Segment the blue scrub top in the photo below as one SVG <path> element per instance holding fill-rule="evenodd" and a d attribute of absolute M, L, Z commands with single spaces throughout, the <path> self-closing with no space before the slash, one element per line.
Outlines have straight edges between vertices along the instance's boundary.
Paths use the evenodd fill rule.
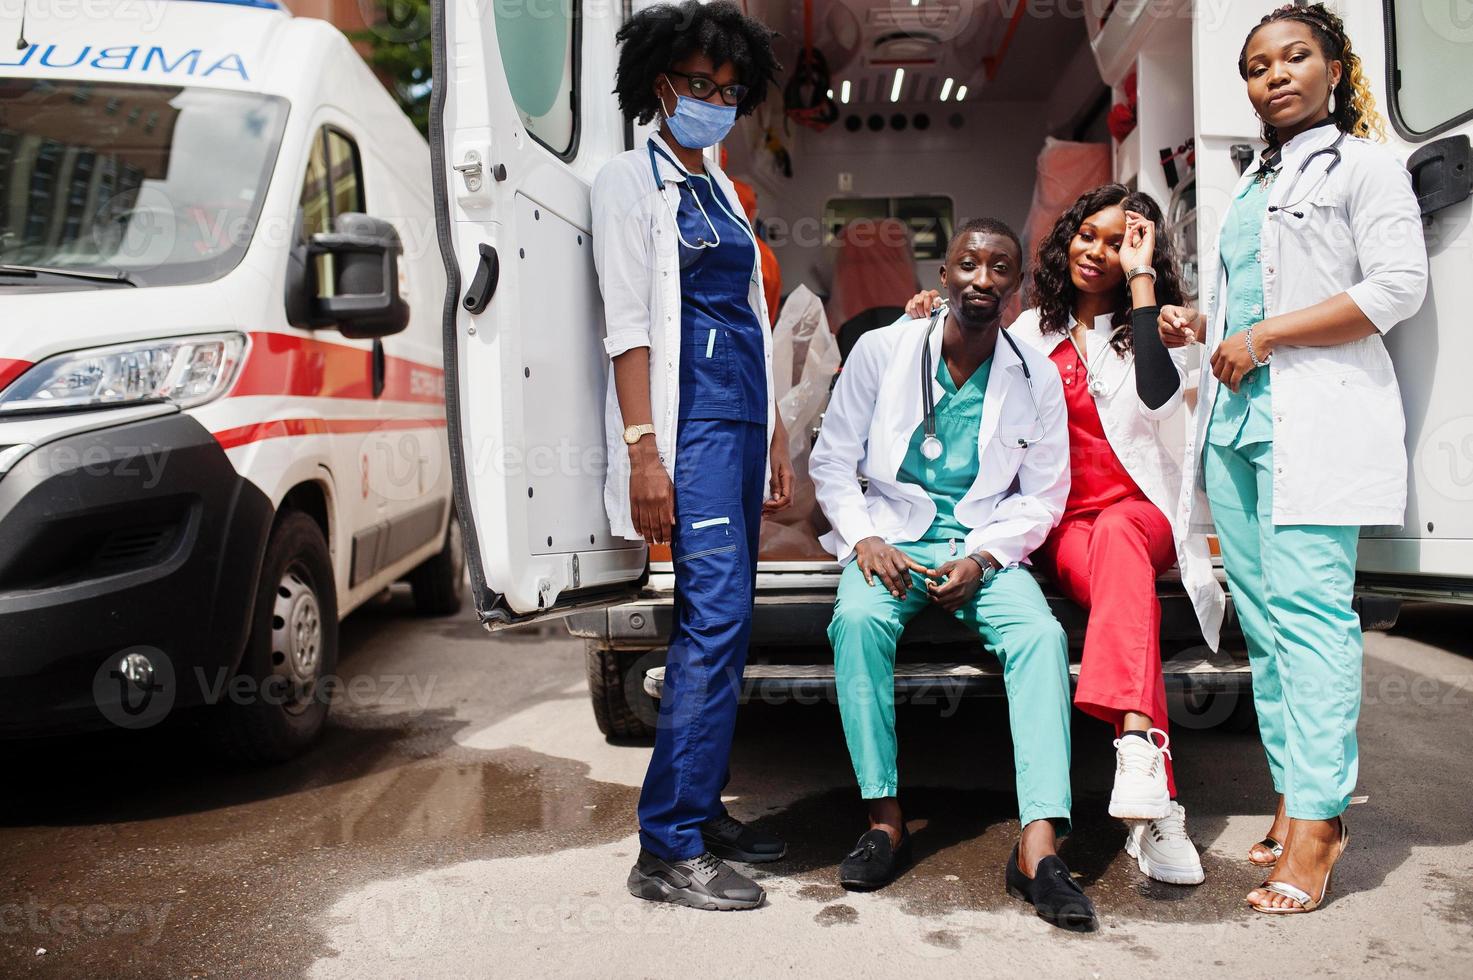
<path fill-rule="evenodd" d="M 1260 240 L 1272 179 L 1266 180 L 1251 180 L 1231 206 L 1224 224 L 1221 246 L 1221 258 L 1228 277 L 1225 337 L 1240 333 L 1264 319 L 1264 298 Z M 1254 368 L 1235 393 L 1225 386 L 1218 386 L 1209 423 L 1208 442 L 1222 447 L 1239 448 L 1272 441 L 1270 367 Z"/>
<path fill-rule="evenodd" d="M 676 217 L 682 239 L 693 244 L 719 237 L 720 246 L 694 249 L 680 244 L 682 304 L 682 327 L 680 365 L 680 419 L 719 419 L 767 424 L 767 387 L 763 328 L 749 303 L 749 290 L 757 273 L 757 252 L 745 222 L 727 210 L 722 194 L 708 174 L 689 174 Z"/>
<path fill-rule="evenodd" d="M 942 455 L 935 461 L 925 459 L 920 450 L 925 435 L 923 422 L 914 431 L 897 477 L 898 481 L 916 484 L 926 492 L 936 506 L 936 518 L 921 540 L 930 543 L 952 540 L 963 542 L 969 530 L 955 516 L 955 507 L 976 480 L 980 464 L 978 439 L 985 393 L 992 365 L 989 356 L 959 388 L 954 382 L 944 359 L 940 358 L 936 377 L 945 391 L 935 406 L 936 434 L 943 444 Z"/>

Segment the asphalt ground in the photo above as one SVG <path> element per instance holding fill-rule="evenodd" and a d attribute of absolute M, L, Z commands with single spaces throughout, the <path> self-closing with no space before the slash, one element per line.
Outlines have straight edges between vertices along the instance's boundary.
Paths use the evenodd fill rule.
<path fill-rule="evenodd" d="M 2 745 L 10 786 L 0 797 L 0 975 L 406 977 L 563 975 L 608 977 L 941 975 L 1099 977 L 1469 975 L 1473 922 L 1473 608 L 1409 606 L 1393 633 L 1368 635 L 1359 786 L 1370 802 L 1350 810 L 1352 840 L 1325 907 L 1312 915 L 1270 919 L 1247 910 L 1242 898 L 1262 877 L 1242 857 L 1267 829 L 1274 799 L 1255 734 L 1177 727 L 1173 746 L 1179 789 L 1208 879 L 1193 889 L 1149 882 L 1121 850 L 1125 828 L 1105 814 L 1114 757 L 1107 728 L 1076 713 L 1073 772 L 1076 829 L 1062 849 L 1101 913 L 1099 932 L 1080 936 L 1053 930 L 1003 891 L 1002 868 L 1018 834 L 1005 702 L 995 699 L 907 706 L 900 711 L 902 798 L 916 845 L 916 866 L 883 892 L 851 895 L 836 885 L 836 865 L 865 826 L 834 706 L 749 705 L 740 717 L 727 802 L 732 814 L 783 835 L 791 845 L 784 861 L 750 869 L 769 890 L 766 906 L 748 913 L 708 913 L 658 906 L 628 897 L 624 882 L 637 850 L 634 809 L 649 747 L 607 744 L 593 724 L 584 679 L 584 647 L 554 626 L 488 636 L 469 613 L 443 620 L 415 619 L 405 593 L 345 621 L 339 670 L 345 685 L 327 734 L 312 754 L 284 766 L 245 769 L 219 763 L 190 725 Z"/>

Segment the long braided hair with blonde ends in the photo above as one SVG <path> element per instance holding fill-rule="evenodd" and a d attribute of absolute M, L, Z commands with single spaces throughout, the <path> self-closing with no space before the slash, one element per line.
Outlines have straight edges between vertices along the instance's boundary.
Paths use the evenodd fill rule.
<path fill-rule="evenodd" d="M 1339 61 L 1342 65 L 1341 77 L 1333 92 L 1334 109 L 1331 114 L 1338 129 L 1350 135 L 1381 141 L 1386 140 L 1386 131 L 1359 57 L 1355 54 L 1341 18 L 1321 3 L 1302 5 L 1286 4 L 1265 15 L 1246 37 L 1238 61 L 1240 76 L 1247 80 L 1247 49 L 1255 34 L 1267 24 L 1286 20 L 1304 24 L 1311 32 L 1327 61 Z M 1279 142 L 1274 128 L 1265 122 L 1262 127 L 1262 138 L 1271 148 Z"/>

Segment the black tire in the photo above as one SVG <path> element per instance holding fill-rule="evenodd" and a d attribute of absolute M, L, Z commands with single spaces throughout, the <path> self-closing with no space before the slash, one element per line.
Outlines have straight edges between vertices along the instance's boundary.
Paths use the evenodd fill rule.
<path fill-rule="evenodd" d="M 461 526 L 457 516 L 452 509 L 441 551 L 412 571 L 407 577 L 411 587 L 416 610 L 421 616 L 446 616 L 458 613 L 463 606 L 465 591 L 465 552 Z"/>
<path fill-rule="evenodd" d="M 338 626 L 335 584 L 328 545 L 317 523 L 301 512 L 287 511 L 279 517 L 267 545 L 251 620 L 251 632 L 237 675 L 252 678 L 245 697 L 233 696 L 228 686 L 215 720 L 223 751 L 234 759 L 251 763 L 281 762 L 301 754 L 319 737 L 329 712 L 329 697 L 320 680 L 335 673 L 338 653 Z"/>
<path fill-rule="evenodd" d="M 606 738 L 621 740 L 650 740 L 654 738 L 658 716 L 658 702 L 643 690 L 643 678 L 650 667 L 662 665 L 665 660 L 665 650 L 641 651 L 617 651 L 589 642 L 587 646 L 586 661 L 591 703 L 598 728 Z"/>

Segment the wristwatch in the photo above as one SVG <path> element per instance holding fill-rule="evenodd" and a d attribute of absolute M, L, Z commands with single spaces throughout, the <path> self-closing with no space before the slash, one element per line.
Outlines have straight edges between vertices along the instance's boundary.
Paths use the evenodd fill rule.
<path fill-rule="evenodd" d="M 649 422 L 643 424 L 631 425 L 626 426 L 623 432 L 623 439 L 626 444 L 632 446 L 636 444 L 644 435 L 656 433 L 655 426 Z"/>
<path fill-rule="evenodd" d="M 967 557 L 979 565 L 982 570 L 982 574 L 979 588 L 985 587 L 990 583 L 997 573 L 998 567 L 990 557 L 984 557 L 982 552 L 968 554 Z"/>

